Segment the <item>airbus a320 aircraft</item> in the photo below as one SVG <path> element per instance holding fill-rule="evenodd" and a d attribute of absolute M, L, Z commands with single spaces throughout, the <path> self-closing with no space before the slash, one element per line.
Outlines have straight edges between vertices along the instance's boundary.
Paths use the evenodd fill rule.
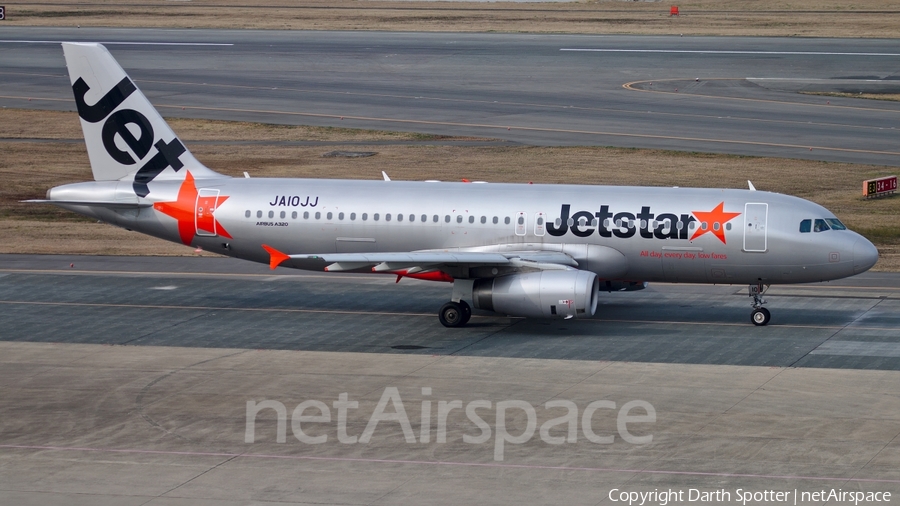
<path fill-rule="evenodd" d="M 643 289 L 650 282 L 747 284 L 752 301 L 751 323 L 765 326 L 771 318 L 762 296 L 768 285 L 833 280 L 866 271 L 875 264 L 879 253 L 869 241 L 848 229 L 826 208 L 796 197 L 753 190 L 717 189 L 559 185 L 483 184 L 357 180 L 232 178 L 212 171 L 196 160 L 106 49 L 97 43 L 62 43 L 95 181 L 50 188 L 45 202 L 131 230 L 234 257 L 286 267 L 332 272 L 371 272 L 452 283 L 452 296 L 439 310 L 439 321 L 450 328 L 466 324 L 475 308 L 513 316 L 574 318 L 594 315 L 600 291 Z"/>

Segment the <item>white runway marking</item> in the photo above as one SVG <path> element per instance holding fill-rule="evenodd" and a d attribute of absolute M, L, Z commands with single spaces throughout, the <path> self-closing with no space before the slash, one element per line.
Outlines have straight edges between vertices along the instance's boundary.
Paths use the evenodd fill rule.
<path fill-rule="evenodd" d="M 880 56 L 895 57 L 900 56 L 900 53 L 879 53 L 857 52 L 825 52 L 803 51 L 777 51 L 731 50 L 680 50 L 658 49 L 616 49 L 594 48 L 561 48 L 560 51 L 575 52 L 610 52 L 629 53 L 692 54 L 736 54 L 759 55 L 794 55 L 817 56 Z"/>
<path fill-rule="evenodd" d="M 105 45 L 147 45 L 170 46 L 233 46 L 233 43 L 202 43 L 180 42 L 139 42 L 117 41 L 106 41 L 101 43 Z M 38 44 L 59 44 L 64 41 L 40 40 L 8 40 L 0 39 L 0 43 L 15 43 Z"/>

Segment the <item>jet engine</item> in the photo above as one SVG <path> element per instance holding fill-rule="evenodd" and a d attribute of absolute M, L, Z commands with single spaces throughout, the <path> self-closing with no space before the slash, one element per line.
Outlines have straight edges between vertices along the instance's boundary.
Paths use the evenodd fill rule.
<path fill-rule="evenodd" d="M 590 316 L 595 313 L 598 301 L 599 281 L 596 273 L 580 270 L 546 270 L 535 272 L 475 280 L 472 299 L 475 308 L 491 311 L 512 316 L 535 317 L 562 317 L 566 318 Z"/>

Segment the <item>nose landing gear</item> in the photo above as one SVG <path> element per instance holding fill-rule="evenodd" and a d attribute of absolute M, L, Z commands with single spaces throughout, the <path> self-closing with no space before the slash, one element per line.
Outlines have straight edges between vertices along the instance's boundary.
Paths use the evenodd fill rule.
<path fill-rule="evenodd" d="M 757 326 L 764 326 L 769 323 L 771 316 L 770 311 L 761 306 L 767 302 L 762 297 L 768 289 L 770 285 L 759 284 L 749 285 L 749 296 L 753 298 L 751 317 L 751 322 Z"/>

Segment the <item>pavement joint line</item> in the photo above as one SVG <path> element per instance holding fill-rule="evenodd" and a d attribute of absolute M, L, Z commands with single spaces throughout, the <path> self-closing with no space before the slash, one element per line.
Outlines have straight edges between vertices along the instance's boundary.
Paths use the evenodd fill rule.
<path fill-rule="evenodd" d="M 269 308 L 224 307 L 208 306 L 184 306 L 162 305 L 67 302 L 32 301 L 20 301 L 0 300 L 0 304 L 15 305 L 36 305 L 74 307 L 102 307 L 136 309 L 157 309 L 211 311 L 228 311 L 286 313 L 350 314 L 354 315 L 434 317 L 433 313 L 416 313 L 332 310 L 326 309 Z M 616 319 L 587 318 L 579 320 L 596 323 L 630 323 L 652 325 L 687 325 L 712 326 L 745 327 L 746 323 L 673 321 Z M 860 327 L 821 325 L 778 324 L 766 326 L 772 328 L 836 329 L 839 331 L 845 329 L 883 331 L 888 329 L 877 327 Z M 498 318 L 520 320 L 525 320 L 525 317 L 510 317 L 502 315 L 494 316 L 473 314 L 472 317 L 481 319 Z M 508 328 L 508 326 L 479 340 L 480 341 Z M 477 341 L 454 352 L 454 354 L 478 342 Z"/>
<path fill-rule="evenodd" d="M 566 466 L 523 464 L 517 464 L 498 462 L 472 462 L 366 458 L 263 454 L 223 452 L 211 452 L 135 449 L 125 449 L 3 444 L 0 448 L 13 450 L 64 451 L 156 455 L 166 455 L 196 457 L 217 457 L 261 459 L 378 464 L 433 466 L 448 466 L 551 471 L 578 471 L 600 473 L 613 473 L 696 476 L 739 478 L 772 479 L 815 481 L 836 481 L 862 483 L 881 483 L 900 484 L 900 479 L 839 477 L 740 473 L 659 470 L 649 469 L 630 469 Z"/>
<path fill-rule="evenodd" d="M 256 312 L 313 313 L 367 315 L 392 316 L 408 316 L 435 317 L 433 313 L 414 313 L 363 311 L 324 310 L 310 309 L 282 308 L 257 308 L 235 307 L 193 306 L 160 305 L 140 304 L 87 303 L 71 302 L 23 301 L 16 301 L 0 300 L 0 304 L 40 305 L 74 307 L 104 307 L 138 309 L 167 309 L 213 311 L 233 311 Z M 471 315 L 475 318 L 492 318 L 489 316 Z"/>
<path fill-rule="evenodd" d="M 167 276 L 178 277 L 199 277 L 214 276 L 245 278 L 261 278 L 266 281 L 302 279 L 310 278 L 335 280 L 340 279 L 352 279 L 381 280 L 381 278 L 372 276 L 367 273 L 344 273 L 312 274 L 306 273 L 314 271 L 293 272 L 289 274 L 256 274 L 252 273 L 156 271 L 146 272 L 107 270 L 63 269 L 20 269 L 0 268 L 0 273 L 27 274 L 99 275 L 107 275 L 137 277 L 163 277 Z M 899 288 L 893 287 L 879 287 L 827 285 L 784 284 L 786 285 L 772 285 L 775 290 L 781 289 L 800 290 L 855 290 L 896 292 Z M 725 286 L 716 284 L 696 283 L 652 283 L 651 286 L 661 285 L 668 286 Z M 745 296 L 744 287 L 731 295 L 738 295 Z M 773 295 L 780 297 L 793 296 L 788 294 L 778 294 Z M 832 296 L 837 299 L 843 296 Z M 792 295 L 801 297 L 806 295 Z"/>
<path fill-rule="evenodd" d="M 645 80 L 628 82 L 622 85 L 623 88 L 632 91 L 669 95 L 677 95 L 683 97 L 696 97 L 709 98 L 730 101 L 741 101 L 765 103 L 780 104 L 787 104 L 801 106 L 820 108 L 840 108 L 854 110 L 894 113 L 900 112 L 900 110 L 884 108 L 866 107 L 837 104 L 833 105 L 808 102 L 794 102 L 781 100 L 763 99 L 740 97 L 732 97 L 689 92 L 686 91 L 681 93 L 663 90 L 647 89 L 637 88 L 633 85 L 656 82 L 679 81 L 690 81 L 687 79 L 681 79 L 673 78 L 671 79 Z M 703 80 L 733 80 L 737 81 L 755 79 L 757 78 L 711 78 Z"/>
<path fill-rule="evenodd" d="M 851 321 L 837 328 L 837 330 L 826 336 L 824 340 L 814 347 L 806 351 L 796 360 L 790 364 L 790 367 L 795 367 L 799 362 L 813 354 L 813 352 L 842 332 L 850 328 L 856 329 L 860 327 L 852 327 L 853 324 L 858 321 L 880 304 L 886 299 L 882 298 L 873 304 Z"/>
<path fill-rule="evenodd" d="M 211 111 L 237 113 L 249 113 L 266 114 L 274 116 L 290 116 L 338 120 L 344 119 L 381 124 L 393 124 L 462 127 L 496 130 L 508 130 L 513 129 L 523 132 L 546 132 L 605 137 L 649 139 L 684 141 L 703 143 L 726 144 L 807 150 L 811 148 L 819 151 L 855 153 L 900 157 L 900 152 L 894 151 L 861 149 L 755 141 L 736 139 L 722 139 L 606 131 L 522 126 L 503 124 L 476 123 L 445 121 L 419 120 L 407 118 L 389 118 L 306 112 L 262 109 L 196 106 L 183 106 L 168 104 L 156 104 L 157 109 L 176 109 L 198 111 Z M 62 102 L 71 102 L 71 100 L 0 95 L 0 99 L 43 100 Z"/>

